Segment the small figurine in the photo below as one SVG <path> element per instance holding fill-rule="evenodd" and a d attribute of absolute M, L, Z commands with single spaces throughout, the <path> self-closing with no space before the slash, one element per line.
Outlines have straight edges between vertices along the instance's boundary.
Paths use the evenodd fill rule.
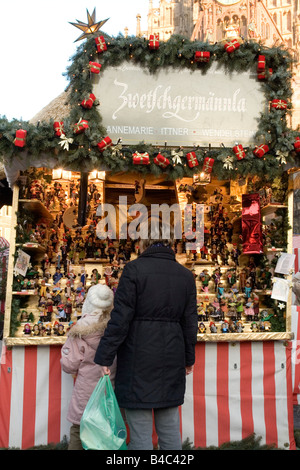
<path fill-rule="evenodd" d="M 200 302 L 197 306 L 198 321 L 204 321 L 205 319 L 205 311 L 203 306 L 203 302 Z"/>
<path fill-rule="evenodd" d="M 198 328 L 198 332 L 201 334 L 206 333 L 206 328 L 204 323 L 202 322 L 200 322 Z"/>
<path fill-rule="evenodd" d="M 248 302 L 245 304 L 244 313 L 248 322 L 248 318 L 251 322 L 254 318 L 254 315 L 253 302 L 251 302 L 248 298 Z"/>
<path fill-rule="evenodd" d="M 57 336 L 61 336 L 65 335 L 64 326 L 61 322 L 60 324 L 59 322 L 56 333 Z"/>
<path fill-rule="evenodd" d="M 238 320 L 236 323 L 236 332 L 238 333 L 242 333 L 243 331 L 243 324 L 241 320 Z"/>
<path fill-rule="evenodd" d="M 227 323 L 226 319 L 221 325 L 221 333 L 229 333 L 228 321 Z"/>
<path fill-rule="evenodd" d="M 209 325 L 209 326 L 211 333 L 217 333 L 217 328 L 214 322 L 212 320 Z"/>
<path fill-rule="evenodd" d="M 61 302 L 57 306 L 58 315 L 57 315 L 60 321 L 60 322 L 65 321 L 66 317 L 65 308 L 65 304 Z"/>
<path fill-rule="evenodd" d="M 54 284 L 56 284 L 63 278 L 63 274 L 61 272 L 60 268 L 56 268 L 56 271 L 53 276 L 53 280 Z"/>
<path fill-rule="evenodd" d="M 40 331 L 38 325 L 39 324 L 34 324 L 32 332 L 33 337 L 34 336 L 40 336 Z"/>
<path fill-rule="evenodd" d="M 208 271 L 209 270 L 205 269 L 199 274 L 199 278 L 202 283 L 202 289 L 204 292 L 208 292 L 209 280 L 210 282 L 211 277 L 208 273 Z"/>
<path fill-rule="evenodd" d="M 252 289 L 251 285 L 249 281 L 248 282 L 247 280 L 246 285 L 244 289 L 244 291 L 247 301 L 250 296 L 252 291 Z"/>
<path fill-rule="evenodd" d="M 31 327 L 29 323 L 26 323 L 24 326 L 23 333 L 26 335 L 31 335 Z"/>
<path fill-rule="evenodd" d="M 258 328 L 257 322 L 252 322 L 251 324 L 251 328 L 252 332 L 258 332 L 259 330 L 259 326 Z"/>

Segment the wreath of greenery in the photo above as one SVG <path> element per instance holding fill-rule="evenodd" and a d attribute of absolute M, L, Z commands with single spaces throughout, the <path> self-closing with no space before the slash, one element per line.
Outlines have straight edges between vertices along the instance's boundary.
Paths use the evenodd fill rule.
<path fill-rule="evenodd" d="M 71 64 L 64 73 L 68 78 L 70 114 L 63 119 L 65 136 L 73 139 L 68 150 L 59 145 L 60 140 L 54 133 L 53 122 L 40 122 L 36 125 L 27 122 L 15 120 L 9 121 L 4 117 L 0 117 L 0 154 L 6 165 L 15 158 L 24 158 L 28 166 L 34 166 L 34 161 L 39 159 L 40 154 L 46 154 L 58 160 L 56 166 L 81 171 L 104 170 L 113 172 L 132 171 L 144 174 L 151 173 L 155 175 L 166 174 L 168 178 L 173 180 L 186 176 L 190 177 L 201 171 L 203 159 L 207 156 L 214 158 L 213 176 L 225 180 L 254 175 L 263 175 L 271 180 L 285 172 L 285 165 L 295 166 L 296 156 L 294 149 L 294 142 L 299 132 L 288 127 L 288 121 L 292 111 L 292 58 L 284 47 L 267 48 L 254 41 L 244 41 L 232 54 L 226 51 L 223 43 L 210 44 L 197 41 L 191 41 L 182 36 L 174 35 L 166 42 L 160 42 L 158 50 L 150 50 L 148 40 L 136 37 L 110 37 L 103 33 L 97 33 L 104 36 L 108 49 L 101 53 L 97 53 L 94 35 L 80 45 L 71 60 Z M 270 108 L 260 115 L 256 137 L 258 146 L 265 142 L 269 147 L 269 151 L 261 158 L 257 158 L 253 153 L 255 146 L 246 148 L 246 157 L 242 160 L 237 160 L 233 149 L 228 147 L 188 148 L 182 145 L 183 156 L 182 163 L 172 164 L 172 151 L 179 151 L 169 147 L 159 148 L 141 141 L 139 145 L 118 148 L 115 144 L 100 153 L 97 143 L 107 136 L 106 130 L 102 123 L 101 108 L 94 105 L 90 110 L 83 109 L 80 103 L 92 93 L 93 83 L 89 66 L 91 60 L 102 64 L 101 75 L 107 66 L 118 65 L 124 61 L 134 61 L 154 73 L 162 67 L 187 68 L 191 70 L 201 69 L 204 75 L 214 62 L 225 68 L 225 73 L 248 71 L 256 71 L 258 55 L 264 55 L 266 60 L 266 68 L 273 71 L 261 84 L 267 103 L 275 99 L 284 99 L 288 104 L 285 110 Z M 20 128 L 27 131 L 26 146 L 22 149 L 14 145 L 15 132 Z M 150 165 L 133 165 L 132 154 L 148 152 L 150 159 Z M 185 153 L 191 150 L 195 151 L 200 166 L 191 169 L 187 164 Z M 89 128 L 82 134 L 74 135 L 74 126 L 81 118 L 88 120 Z M 170 160 L 171 164 L 165 170 L 156 165 L 153 161 L 158 152 Z M 194 61 L 195 51 L 209 51 L 211 59 L 208 63 Z M 228 156 L 232 163 L 228 165 Z"/>

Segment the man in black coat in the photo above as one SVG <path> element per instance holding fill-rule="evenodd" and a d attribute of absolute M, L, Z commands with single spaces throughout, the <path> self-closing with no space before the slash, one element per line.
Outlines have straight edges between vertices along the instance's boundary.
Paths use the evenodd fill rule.
<path fill-rule="evenodd" d="M 163 450 L 181 450 L 181 443 L 178 406 L 184 403 L 186 375 L 192 372 L 195 359 L 195 346 L 197 339 L 197 309 L 195 280 L 192 273 L 176 261 L 175 254 L 169 241 L 141 241 L 141 256 L 125 265 L 115 296 L 114 306 L 109 323 L 95 355 L 95 362 L 105 367 L 105 371 L 109 374 L 109 368 L 117 353 L 117 370 L 115 382 L 115 392 L 120 407 L 124 408 L 130 432 L 129 450 L 152 450 L 152 413 L 153 411 L 159 446 Z"/>

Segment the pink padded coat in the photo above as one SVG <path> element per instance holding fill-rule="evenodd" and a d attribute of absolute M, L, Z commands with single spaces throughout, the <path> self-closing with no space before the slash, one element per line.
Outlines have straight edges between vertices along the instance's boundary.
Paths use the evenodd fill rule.
<path fill-rule="evenodd" d="M 68 411 L 67 418 L 72 424 L 79 424 L 86 405 L 98 381 L 104 374 L 101 366 L 94 362 L 95 353 L 105 328 L 107 320 L 105 322 L 102 317 L 95 323 L 95 318 L 86 316 L 83 325 L 80 319 L 69 331 L 67 340 L 62 348 L 61 361 L 61 365 L 64 372 L 76 376 L 72 395 Z M 111 372 L 110 378 L 114 386 L 114 381 L 116 366 L 116 360 L 110 368 Z"/>

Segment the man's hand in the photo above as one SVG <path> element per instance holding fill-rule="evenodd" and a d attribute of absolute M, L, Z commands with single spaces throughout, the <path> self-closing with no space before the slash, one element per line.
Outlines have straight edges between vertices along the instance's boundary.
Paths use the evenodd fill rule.
<path fill-rule="evenodd" d="M 110 375 L 111 373 L 110 369 L 106 366 L 101 366 L 103 370 L 104 375 Z"/>
<path fill-rule="evenodd" d="M 186 371 L 186 375 L 188 375 L 192 373 L 194 368 L 194 365 L 190 366 L 187 366 L 185 367 Z"/>

